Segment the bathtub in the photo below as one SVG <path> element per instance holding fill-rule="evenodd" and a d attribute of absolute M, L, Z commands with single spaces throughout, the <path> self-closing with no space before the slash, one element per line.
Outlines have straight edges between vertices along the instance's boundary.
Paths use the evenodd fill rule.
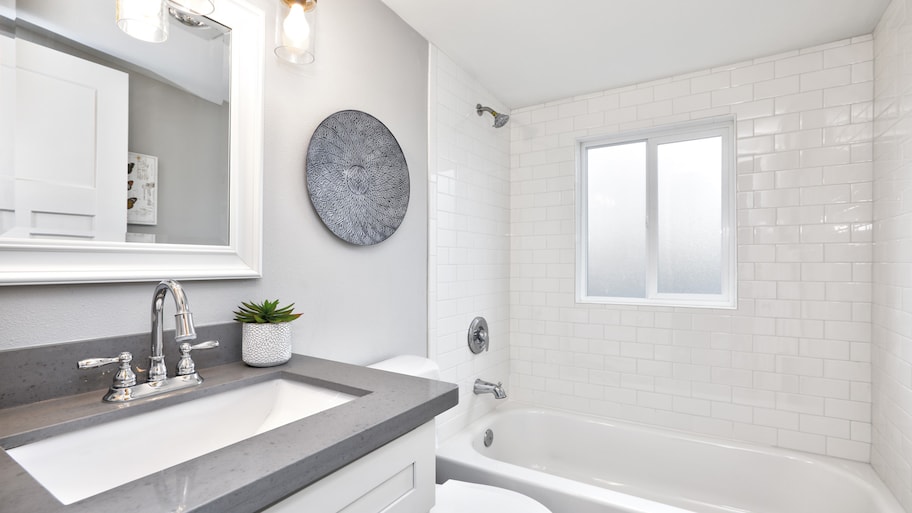
<path fill-rule="evenodd" d="M 524 493 L 559 513 L 905 513 L 901 506 L 867 464 L 779 449 L 700 437 L 633 424 L 508 403 L 447 440 L 438 448 L 437 465 L 438 483 L 450 478 L 498 486 Z M 493 444 L 485 448 L 483 441 L 487 429 L 493 431 Z"/>

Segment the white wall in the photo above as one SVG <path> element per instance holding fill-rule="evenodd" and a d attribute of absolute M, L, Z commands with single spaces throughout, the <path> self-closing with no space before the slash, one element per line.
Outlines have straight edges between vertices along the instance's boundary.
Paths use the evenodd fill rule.
<path fill-rule="evenodd" d="M 459 405 L 441 415 L 438 420 L 438 433 L 442 440 L 496 406 L 496 400 L 490 395 L 477 396 L 472 393 L 474 380 L 478 378 L 493 382 L 503 381 L 510 394 L 509 375 L 510 326 L 509 321 L 509 127 L 494 129 L 491 115 L 476 116 L 475 105 L 481 103 L 500 112 L 501 106 L 495 97 L 442 52 L 431 47 L 429 100 L 431 113 L 429 188 L 430 205 L 429 288 L 429 353 L 441 367 L 442 380 L 458 383 L 460 392 Z M 475 356 L 467 347 L 467 331 L 470 323 L 475 316 L 484 316 L 489 323 L 490 350 Z"/>
<path fill-rule="evenodd" d="M 697 432 L 867 461 L 871 442 L 870 314 L 871 310 L 872 37 L 864 37 L 517 110 L 513 112 L 512 131 L 511 384 L 514 397 L 535 403 Z M 611 306 L 574 303 L 574 150 L 577 137 L 618 132 L 731 113 L 738 117 L 738 310 Z"/>
<path fill-rule="evenodd" d="M 885 13 L 874 34 L 875 72 L 874 119 L 874 270 L 872 323 L 873 327 L 873 437 L 872 464 L 907 510 L 912 511 L 912 367 L 912 242 L 912 155 L 907 151 L 912 140 L 909 128 L 912 118 L 907 104 L 912 81 L 908 71 L 912 65 L 912 55 L 907 34 L 912 26 L 912 3 L 906 0 L 894 0 Z"/>
<path fill-rule="evenodd" d="M 273 0 L 252 1 L 267 12 L 265 152 L 264 277 L 258 280 L 184 283 L 196 322 L 201 325 L 231 321 L 231 312 L 241 300 L 279 299 L 295 303 L 304 316 L 293 324 L 295 352 L 365 364 L 397 353 L 425 354 L 427 325 L 427 42 L 377 0 L 350 0 L 319 3 L 317 62 L 303 74 L 277 62 L 272 53 L 274 9 L 280 4 Z M 308 199 L 304 176 L 305 153 L 314 128 L 327 116 L 341 109 L 361 109 L 383 121 L 398 139 L 410 167 L 411 195 L 409 210 L 398 231 L 386 241 L 373 247 L 355 247 L 338 239 L 322 226 Z M 148 331 L 152 283 L 138 284 L 0 287 L 0 350 Z"/>

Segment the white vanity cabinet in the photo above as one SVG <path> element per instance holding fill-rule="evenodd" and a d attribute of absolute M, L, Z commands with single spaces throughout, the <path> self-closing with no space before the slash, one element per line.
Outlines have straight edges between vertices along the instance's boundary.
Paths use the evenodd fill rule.
<path fill-rule="evenodd" d="M 308 512 L 331 513 L 425 513 L 434 505 L 435 487 L 435 433 L 434 420 L 425 424 L 353 462 L 263 511 L 263 513 L 301 513 Z"/>

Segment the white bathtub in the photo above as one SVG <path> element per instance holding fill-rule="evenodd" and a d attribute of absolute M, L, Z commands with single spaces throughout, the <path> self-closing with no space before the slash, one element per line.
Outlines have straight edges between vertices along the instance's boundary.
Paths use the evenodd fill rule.
<path fill-rule="evenodd" d="M 498 486 L 525 493 L 558 513 L 905 513 L 900 505 L 867 464 L 747 444 L 709 439 L 632 424 L 507 403 L 440 445 L 437 460 L 438 483 L 450 478 Z M 494 431 L 493 445 L 484 447 L 483 438 L 486 429 Z"/>

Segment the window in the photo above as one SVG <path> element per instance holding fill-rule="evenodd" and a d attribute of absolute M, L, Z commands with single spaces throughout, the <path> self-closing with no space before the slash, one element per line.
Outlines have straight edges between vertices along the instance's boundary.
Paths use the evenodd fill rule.
<path fill-rule="evenodd" d="M 579 144 L 577 279 L 578 299 L 582 302 L 734 308 L 736 295 L 734 119 L 727 118 L 679 125 L 616 137 L 585 140 Z"/>

